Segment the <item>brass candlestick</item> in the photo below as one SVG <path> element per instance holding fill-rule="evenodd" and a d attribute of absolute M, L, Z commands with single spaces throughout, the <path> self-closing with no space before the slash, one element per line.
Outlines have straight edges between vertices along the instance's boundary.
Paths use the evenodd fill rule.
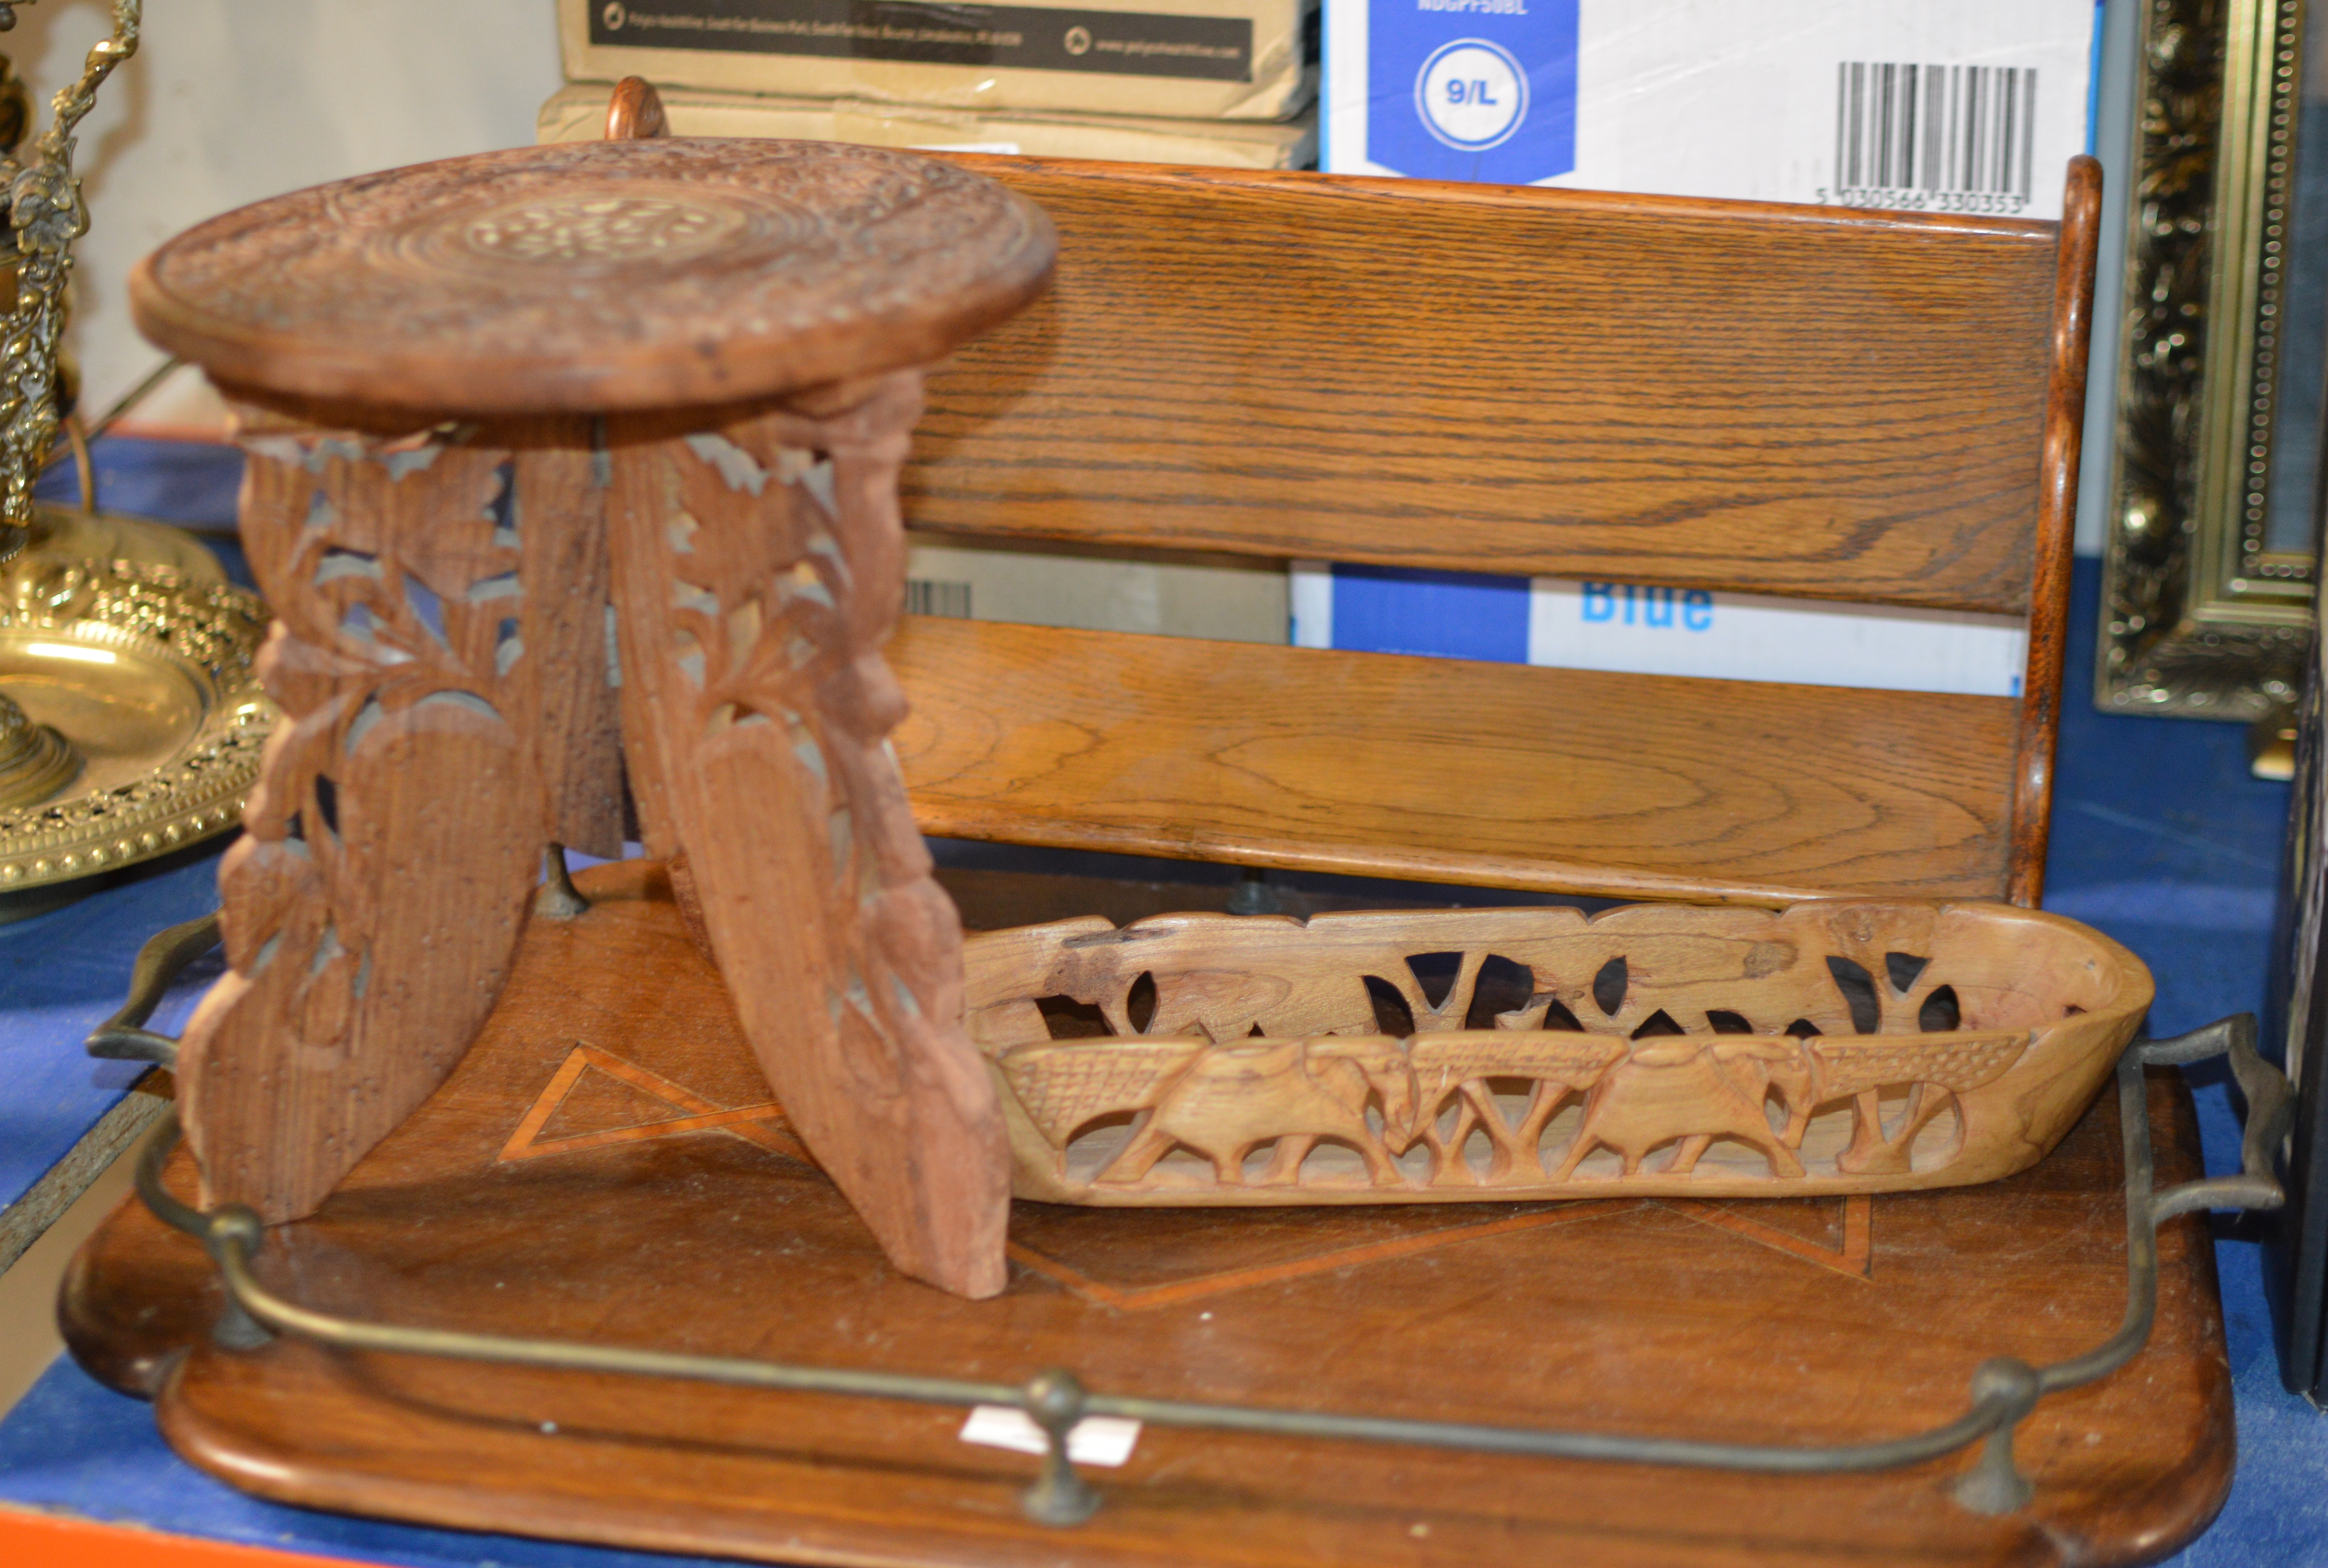
<path fill-rule="evenodd" d="M 34 723 L 14 699 L 0 692 L 0 808 L 28 804 L 46 798 L 63 786 L 80 769 L 81 760 L 76 749 L 52 727 Z"/>
<path fill-rule="evenodd" d="M 14 144 L 0 157 L 0 179 L 7 189 L 8 221 L 0 269 L 13 274 L 14 306 L 0 318 L 0 561 L 20 553 L 33 540 L 33 487 L 57 446 L 63 417 L 59 356 L 72 265 L 71 243 L 89 230 L 88 212 L 72 164 L 77 127 L 94 106 L 99 86 L 136 48 L 142 0 L 114 0 L 112 33 L 90 49 L 80 78 L 53 98 L 52 125 L 38 139 L 31 163 L 20 161 Z M 13 120 L 19 136 L 30 119 L 21 81 L 0 109 L 0 131 Z M 0 32 L 14 28 L 15 5 L 0 0 Z"/>

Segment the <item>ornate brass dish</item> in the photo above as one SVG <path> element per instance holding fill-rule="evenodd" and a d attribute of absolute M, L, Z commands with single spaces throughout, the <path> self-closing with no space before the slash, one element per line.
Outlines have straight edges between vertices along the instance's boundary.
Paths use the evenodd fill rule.
<path fill-rule="evenodd" d="M 124 560 L 172 572 L 192 587 L 224 584 L 229 580 L 216 556 L 192 534 L 170 523 L 109 512 L 85 512 L 38 502 L 34 510 L 27 555 L 73 560 Z"/>
<path fill-rule="evenodd" d="M 7 897 L 145 861 L 236 826 L 277 710 L 259 688 L 254 662 L 268 621 L 264 605 L 246 592 L 163 567 L 125 560 L 80 560 L 36 550 L 0 569 L 0 690 L 27 721 L 14 730 L 0 709 L 0 921 L 10 917 Z M 35 800 L 11 799 L 10 748 L 49 755 L 49 788 Z M 61 766 L 45 735 L 68 750 Z"/>

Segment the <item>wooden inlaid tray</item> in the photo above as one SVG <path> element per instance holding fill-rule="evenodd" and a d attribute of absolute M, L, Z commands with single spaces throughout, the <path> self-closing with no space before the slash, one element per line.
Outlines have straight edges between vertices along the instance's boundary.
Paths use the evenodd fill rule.
<path fill-rule="evenodd" d="M 364 1160 L 314 1217 L 269 1231 L 257 1264 L 268 1285 L 316 1309 L 383 1321 L 903 1372 L 1012 1380 L 1063 1365 L 1099 1390 L 1265 1405 L 1801 1445 L 1897 1437 L 1960 1414 L 1973 1368 L 1994 1355 L 2056 1361 L 2107 1338 L 2126 1304 L 2125 1205 L 2115 1104 L 2095 1105 L 2042 1162 L 2005 1180 L 1956 1190 L 1746 1203 L 1680 1195 L 1310 1210 L 1109 1209 L 1018 1202 L 1005 1291 L 969 1302 L 903 1276 L 799 1145 L 748 1053 L 724 988 L 687 937 L 658 869 L 634 862 L 587 873 L 587 914 L 528 926 L 501 1005 L 446 1085 Z M 1122 1468 L 1091 1471 L 1105 1502 L 1072 1530 L 1032 1524 L 1018 1505 L 1035 1459 L 960 1441 L 961 1411 L 330 1350 L 289 1338 L 239 1353 L 210 1341 L 220 1287 L 209 1259 L 131 1200 L 76 1261 L 62 1312 L 76 1356 L 115 1385 L 150 1394 L 177 1451 L 240 1488 L 283 1501 L 434 1524 L 774 1562 L 992 1568 L 1116 1565 L 1735 1564 L 2133 1563 L 2169 1552 L 2210 1520 L 2228 1488 L 2234 1441 L 2211 1251 L 2195 1217 L 2163 1227 L 2157 1329 L 2132 1366 L 2038 1406 L 2018 1437 L 2035 1501 L 1999 1518 L 1969 1513 L 1949 1495 L 1968 1455 L 1868 1476 L 1754 1476 L 1148 1428 Z M 2170 1072 L 2150 1087 L 2161 1185 L 2198 1172 L 2189 1101 Z M 183 1153 L 169 1179 L 181 1199 L 195 1193 Z"/>

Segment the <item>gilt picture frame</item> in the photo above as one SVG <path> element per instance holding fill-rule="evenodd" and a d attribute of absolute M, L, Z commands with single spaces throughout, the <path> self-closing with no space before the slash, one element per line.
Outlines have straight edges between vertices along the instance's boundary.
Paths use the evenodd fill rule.
<path fill-rule="evenodd" d="M 2292 709 L 2299 694 L 2315 595 L 2321 388 L 2328 379 L 2328 257 L 2301 242 L 2308 230 L 2328 233 L 2328 148 L 2300 181 L 2302 143 L 2328 132 L 2328 69 L 2307 69 L 2305 0 L 2129 0 L 2140 6 L 2123 333 L 2117 369 L 2117 423 L 2103 581 L 2096 699 L 2103 710 L 2253 721 Z"/>

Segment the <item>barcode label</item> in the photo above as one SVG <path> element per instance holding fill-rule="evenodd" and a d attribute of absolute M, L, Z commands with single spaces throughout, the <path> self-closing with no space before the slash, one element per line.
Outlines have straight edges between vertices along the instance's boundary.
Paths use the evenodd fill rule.
<path fill-rule="evenodd" d="M 2028 205 L 2032 190 L 2038 71 L 2032 68 L 1845 61 L 1838 64 L 1833 201 L 1845 205 L 1979 212 L 2018 212 Z"/>
<path fill-rule="evenodd" d="M 909 614 L 970 619 L 972 586 L 969 582 L 908 578 L 906 583 L 905 611 Z"/>

